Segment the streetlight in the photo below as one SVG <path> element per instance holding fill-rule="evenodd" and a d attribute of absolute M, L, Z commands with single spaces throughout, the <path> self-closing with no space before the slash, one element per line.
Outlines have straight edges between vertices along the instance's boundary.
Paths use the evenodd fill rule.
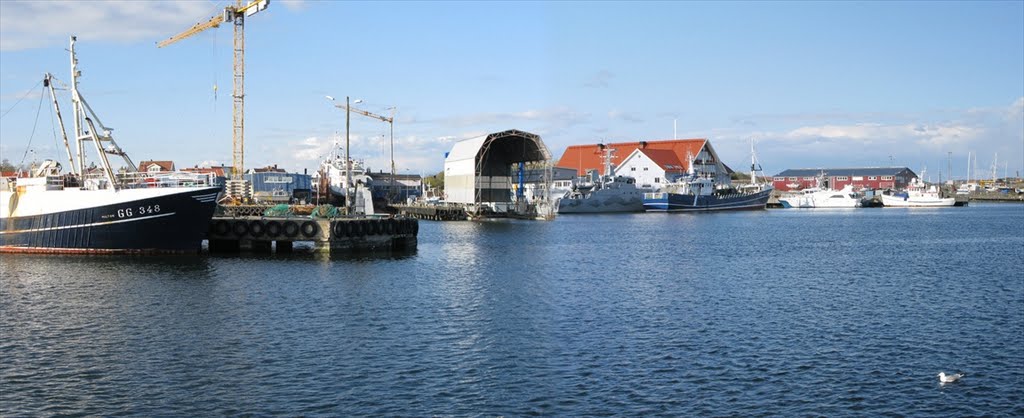
<path fill-rule="evenodd" d="M 391 141 L 391 164 L 392 168 L 391 179 L 391 193 L 393 193 L 395 171 L 393 145 L 393 124 L 395 111 L 395 107 L 388 108 L 391 112 L 391 117 L 386 117 L 362 110 L 351 108 L 347 98 L 344 107 L 346 111 L 346 159 L 348 159 L 348 143 L 349 118 L 349 113 L 353 111 L 359 114 L 377 119 L 389 123 L 390 127 Z M 356 104 L 361 103 L 363 101 L 358 99 L 351 103 Z M 342 105 L 335 103 L 335 107 L 342 108 Z M 333 97 L 329 96 L 326 96 L 329 100 L 334 101 Z M 346 199 L 348 197 L 346 193 Z"/>
<path fill-rule="evenodd" d="M 345 177 L 345 183 L 344 187 L 345 193 L 345 202 L 346 214 L 351 214 L 351 201 L 352 201 L 350 192 L 351 176 L 350 141 L 350 98 L 346 95 L 346 105 L 344 106 L 346 110 L 346 133 L 345 158 L 346 162 Z M 335 107 L 341 107 L 341 105 L 336 103 L 335 99 L 331 96 L 327 95 L 326 98 L 335 103 Z M 363 101 L 358 99 L 354 103 L 360 103 Z"/>

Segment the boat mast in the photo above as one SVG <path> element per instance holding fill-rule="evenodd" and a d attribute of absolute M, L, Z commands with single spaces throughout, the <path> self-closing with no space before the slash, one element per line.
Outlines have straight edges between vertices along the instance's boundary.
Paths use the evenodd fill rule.
<path fill-rule="evenodd" d="M 95 116 L 78 91 L 78 79 L 80 72 L 77 67 L 77 57 L 74 49 L 76 37 L 72 36 L 70 40 L 71 69 L 72 83 L 72 101 L 75 117 L 76 139 L 78 143 L 80 170 L 84 177 L 85 172 L 83 142 L 89 140 L 93 141 L 100 159 L 103 171 L 110 184 L 111 190 L 117 191 L 117 182 L 102 143 L 102 138 L 111 141 L 111 153 L 121 153 L 135 172 L 134 167 L 109 136 L 109 129 L 104 128 L 105 132 L 104 138 L 99 137 L 96 127 L 89 115 Z M 88 126 L 88 132 L 85 131 L 86 125 Z"/>
<path fill-rule="evenodd" d="M 612 173 L 611 168 L 612 166 L 611 161 L 612 153 L 617 150 L 609 147 L 605 147 L 604 152 L 605 152 L 604 161 L 604 175 L 612 178 Z"/>
<path fill-rule="evenodd" d="M 78 174 L 74 161 L 65 127 L 53 85 L 53 75 L 47 72 L 44 77 L 44 86 L 48 87 L 51 95 L 51 99 L 55 110 L 58 122 L 60 126 L 64 144 L 69 162 L 69 168 L 72 174 Z"/>
<path fill-rule="evenodd" d="M 751 147 L 751 172 L 750 170 L 751 183 L 752 187 L 757 185 L 756 176 L 756 156 L 754 146 L 754 141 L 752 137 L 750 141 Z"/>

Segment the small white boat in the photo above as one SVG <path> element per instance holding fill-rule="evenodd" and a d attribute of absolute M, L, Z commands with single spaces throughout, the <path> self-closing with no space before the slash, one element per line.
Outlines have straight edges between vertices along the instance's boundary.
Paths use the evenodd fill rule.
<path fill-rule="evenodd" d="M 945 198 L 942 197 L 937 187 L 933 185 L 929 186 L 919 177 L 912 180 L 905 191 L 892 194 L 881 194 L 882 202 L 885 207 L 950 207 L 955 205 L 955 198 L 951 197 Z M 922 171 L 922 176 L 924 175 L 924 171 Z"/>
<path fill-rule="evenodd" d="M 798 193 L 794 194 L 785 195 L 779 198 L 779 202 L 785 208 L 855 208 L 861 206 L 861 196 L 853 190 L 852 185 L 846 185 L 840 190 L 821 189 L 817 187 L 806 189 Z"/>

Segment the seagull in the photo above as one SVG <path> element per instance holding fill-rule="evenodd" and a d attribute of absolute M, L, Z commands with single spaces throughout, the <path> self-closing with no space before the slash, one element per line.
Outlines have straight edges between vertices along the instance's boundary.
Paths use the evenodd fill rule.
<path fill-rule="evenodd" d="M 939 379 L 942 384 L 948 383 L 952 383 L 957 381 L 964 376 L 964 373 L 958 373 L 950 375 L 946 375 L 943 371 L 938 374 Z"/>

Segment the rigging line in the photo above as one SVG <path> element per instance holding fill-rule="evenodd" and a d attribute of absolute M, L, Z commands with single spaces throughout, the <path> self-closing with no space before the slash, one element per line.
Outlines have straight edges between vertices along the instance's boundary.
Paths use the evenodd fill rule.
<path fill-rule="evenodd" d="M 54 146 L 54 152 L 58 154 L 60 148 L 56 134 L 56 123 L 54 122 L 55 116 L 54 108 L 50 106 L 46 106 L 48 107 L 51 121 L 51 129 L 53 136 L 55 148 Z"/>
<path fill-rule="evenodd" d="M 41 94 L 39 103 L 37 109 L 35 120 L 32 131 L 29 137 L 29 141 L 27 145 L 24 153 L 19 165 L 23 165 L 26 158 L 27 154 L 31 149 L 31 144 L 38 125 L 39 114 L 41 113 L 41 109 L 43 101 L 45 94 Z"/>
<path fill-rule="evenodd" d="M 37 86 L 43 82 L 40 80 L 30 89 L 20 98 L 6 111 L 2 114 L 0 114 L 0 118 L 2 118 L 12 111 L 19 103 L 34 91 Z"/>

